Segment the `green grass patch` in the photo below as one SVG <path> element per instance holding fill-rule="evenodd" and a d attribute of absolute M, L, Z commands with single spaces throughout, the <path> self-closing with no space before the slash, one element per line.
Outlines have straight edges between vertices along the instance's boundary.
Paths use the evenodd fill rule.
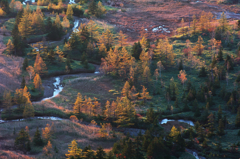
<path fill-rule="evenodd" d="M 11 18 L 2 25 L 5 26 L 8 31 L 12 31 L 14 27 L 15 23 L 15 18 Z"/>
<path fill-rule="evenodd" d="M 7 44 L 9 39 L 13 40 L 12 39 L 12 37 L 10 36 L 4 36 L 3 39 L 3 43 L 6 45 Z"/>

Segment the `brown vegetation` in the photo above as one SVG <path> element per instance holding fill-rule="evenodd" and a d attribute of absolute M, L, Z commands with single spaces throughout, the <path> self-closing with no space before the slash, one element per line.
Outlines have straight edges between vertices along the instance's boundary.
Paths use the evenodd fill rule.
<path fill-rule="evenodd" d="M 3 36 L 0 36 L 0 80 L 0 94 L 1 96 L 5 89 L 6 90 L 14 91 L 16 88 L 20 88 L 20 84 L 21 78 L 20 76 L 21 72 L 21 67 L 23 62 L 23 58 L 19 57 L 11 56 L 7 56 L 2 54 L 6 47 L 2 42 L 3 38 Z"/>
<path fill-rule="evenodd" d="M 139 38 L 139 34 L 143 27 L 146 31 L 148 35 L 148 38 L 153 39 L 157 38 L 171 35 L 175 29 L 181 25 L 181 20 L 184 19 L 184 25 L 189 25 L 189 20 L 192 21 L 192 16 L 196 15 L 198 18 L 203 11 L 207 12 L 211 12 L 218 16 L 221 12 L 225 11 L 224 6 L 215 4 L 201 3 L 182 1 L 169 1 L 141 0 L 138 0 L 125 3 L 123 8 L 116 12 L 108 12 L 105 19 L 108 22 L 115 25 L 124 33 L 128 35 L 128 41 L 135 41 Z M 151 31 L 155 28 L 163 25 L 170 33 L 166 31 L 160 29 L 156 31 Z"/>

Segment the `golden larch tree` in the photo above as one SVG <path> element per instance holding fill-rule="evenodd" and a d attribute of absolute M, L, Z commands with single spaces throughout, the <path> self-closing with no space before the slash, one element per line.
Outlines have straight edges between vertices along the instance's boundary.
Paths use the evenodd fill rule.
<path fill-rule="evenodd" d="M 105 107 L 104 114 L 106 118 L 112 117 L 111 116 L 111 105 L 109 101 L 107 99 L 106 105 L 105 103 Z"/>
<path fill-rule="evenodd" d="M 14 50 L 14 46 L 11 40 L 12 39 L 9 39 L 7 45 L 6 46 L 6 50 L 8 54 L 11 54 Z"/>
<path fill-rule="evenodd" d="M 42 138 L 46 141 L 52 140 L 51 139 L 53 132 L 53 125 L 54 127 L 53 122 L 51 126 L 49 125 L 51 124 L 46 124 L 46 127 L 44 128 L 42 128 Z"/>
<path fill-rule="evenodd" d="M 122 96 L 125 97 L 130 98 L 130 86 L 128 81 L 126 81 L 122 90 Z"/>
<path fill-rule="evenodd" d="M 56 53 L 58 56 L 58 60 L 61 61 L 63 60 L 64 56 L 63 52 L 59 47 L 58 45 L 56 48 Z"/>
<path fill-rule="evenodd" d="M 33 81 L 35 89 L 41 90 L 42 88 L 42 82 L 40 77 L 39 74 L 35 74 L 37 75 L 35 76 Z"/>
<path fill-rule="evenodd" d="M 65 17 L 64 15 L 63 19 L 62 23 L 61 23 L 64 28 L 69 28 L 70 27 L 70 23 L 66 15 Z"/>
<path fill-rule="evenodd" d="M 166 37 L 164 40 L 160 39 L 156 47 L 154 55 L 156 59 L 156 60 L 160 60 L 161 61 L 163 66 L 170 66 L 174 64 L 174 58 L 175 56 L 173 52 L 173 48 L 172 44 L 170 44 L 168 39 Z"/>
<path fill-rule="evenodd" d="M 112 117 L 116 117 L 116 115 L 117 103 L 114 101 L 112 101 L 111 108 L 110 107 L 111 111 L 111 115 Z"/>
<path fill-rule="evenodd" d="M 78 93 L 77 96 L 77 98 L 74 104 L 73 111 L 75 114 L 80 114 L 81 113 L 82 105 L 83 101 L 81 93 Z"/>
<path fill-rule="evenodd" d="M 87 27 L 89 34 L 90 42 L 93 43 L 95 38 L 96 39 L 97 39 L 99 35 L 98 28 L 99 30 L 99 28 L 96 23 L 92 20 L 90 20 L 87 25 Z"/>
<path fill-rule="evenodd" d="M 144 69 L 142 77 L 142 81 L 147 85 L 149 84 L 147 83 L 151 81 L 151 74 L 150 70 L 148 66 L 147 65 Z"/>
<path fill-rule="evenodd" d="M 81 157 L 82 151 L 79 147 L 78 149 L 78 145 L 76 141 L 77 140 L 73 140 L 71 143 L 70 145 L 69 143 L 69 149 L 67 154 L 65 154 L 67 158 L 68 159 L 70 159 L 75 158 L 73 159 L 80 158 Z"/>
<path fill-rule="evenodd" d="M 142 93 L 140 93 L 140 95 L 139 99 L 143 99 L 145 104 L 146 100 L 153 98 L 149 95 L 149 92 L 147 92 L 147 88 L 144 86 L 142 86 Z"/>
<path fill-rule="evenodd" d="M 49 140 L 46 146 L 44 146 L 43 151 L 43 153 L 47 156 L 52 156 L 52 145 L 50 141 Z"/>
<path fill-rule="evenodd" d="M 198 40 L 196 44 L 193 48 L 193 51 L 197 53 L 198 56 L 199 54 L 199 57 L 202 53 L 204 49 L 204 46 L 202 45 L 203 41 L 202 37 L 200 36 L 199 35 Z"/>
<path fill-rule="evenodd" d="M 23 113 L 23 118 L 27 118 L 34 117 L 34 108 L 30 100 L 28 100 L 25 105 Z"/>
<path fill-rule="evenodd" d="M 101 57 L 105 57 L 107 52 L 107 49 L 104 43 L 100 43 L 102 44 L 99 44 L 98 49 L 99 49 L 99 53 Z"/>
<path fill-rule="evenodd" d="M 59 15 L 56 15 L 56 18 L 54 22 L 59 29 L 61 25 L 61 23 Z"/>
<path fill-rule="evenodd" d="M 197 26 L 197 20 L 195 15 L 193 15 L 192 19 L 193 17 L 192 26 L 191 24 L 193 34 L 197 33 L 196 32 Z"/>
<path fill-rule="evenodd" d="M 28 66 L 26 69 L 26 70 L 28 73 L 31 81 L 32 77 L 33 79 L 35 75 L 35 71 L 33 67 L 32 66 Z"/>
<path fill-rule="evenodd" d="M 20 22 L 18 26 L 19 32 L 22 37 L 29 37 L 27 36 L 31 35 L 32 31 L 32 27 L 31 22 L 29 19 L 29 14 L 25 8 L 21 19 L 20 18 Z"/>
<path fill-rule="evenodd" d="M 174 125 L 171 129 L 169 136 L 173 138 L 175 141 L 177 137 L 180 133 Z"/>
<path fill-rule="evenodd" d="M 183 84 L 183 88 L 184 88 L 184 84 L 187 80 L 186 76 L 188 75 L 186 74 L 185 70 L 180 70 L 178 77 L 182 84 Z"/>
<path fill-rule="evenodd" d="M 120 47 L 122 47 L 126 45 L 127 43 L 127 36 L 124 34 L 123 33 L 121 29 L 118 35 L 118 43 Z"/>
<path fill-rule="evenodd" d="M 142 47 L 142 48 L 145 52 L 147 48 L 147 38 L 146 40 L 145 36 L 141 39 L 140 43 Z"/>
<path fill-rule="evenodd" d="M 103 35 L 104 42 L 105 40 L 105 45 L 108 47 L 112 46 L 112 45 L 114 41 L 113 35 L 111 31 L 108 29 L 104 32 L 103 32 L 102 36 Z"/>
<path fill-rule="evenodd" d="M 40 75 L 41 75 L 47 72 L 47 68 L 45 63 L 41 57 L 39 53 L 37 53 L 36 59 L 34 64 L 34 68 L 35 72 L 39 74 Z"/>
<path fill-rule="evenodd" d="M 0 16 L 5 16 L 6 14 L 0 6 Z"/>
<path fill-rule="evenodd" d="M 73 18 L 73 10 L 70 4 L 68 4 L 66 15 L 68 19 L 72 20 Z"/>

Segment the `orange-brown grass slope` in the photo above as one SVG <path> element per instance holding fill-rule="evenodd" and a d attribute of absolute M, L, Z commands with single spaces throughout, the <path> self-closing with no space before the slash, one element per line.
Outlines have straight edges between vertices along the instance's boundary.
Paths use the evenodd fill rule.
<path fill-rule="evenodd" d="M 46 127 L 46 124 L 53 125 L 51 130 L 53 130 L 53 134 L 51 137 L 51 142 L 54 149 L 55 145 L 59 153 L 52 151 L 52 155 L 57 158 L 64 158 L 65 154 L 67 153 L 68 147 L 72 140 L 77 140 L 78 144 L 82 149 L 86 146 L 90 145 L 94 151 L 101 145 L 107 151 L 111 149 L 115 141 L 111 137 L 102 139 L 99 133 L 100 128 L 95 127 L 86 125 L 79 123 L 73 122 L 67 119 L 59 121 L 42 120 L 34 119 L 30 121 L 12 122 L 0 124 L 0 150 L 8 150 L 15 151 L 22 154 L 22 152 L 14 149 L 14 142 L 18 132 L 28 126 L 30 136 L 32 142 L 37 126 L 41 132 L 43 130 L 41 129 Z M 41 147 L 33 147 L 33 144 L 31 144 L 32 150 L 28 156 L 39 158 L 49 158 L 44 155 Z M 116 132 L 117 138 L 121 138 L 122 134 Z M 17 134 L 13 134 L 15 128 Z"/>
<path fill-rule="evenodd" d="M 2 54 L 6 47 L 2 42 L 3 38 L 4 37 L 0 35 L 0 96 L 3 94 L 4 90 L 9 90 L 14 91 L 15 89 L 20 87 L 21 78 L 20 77 L 22 64 L 23 62 L 23 58 L 19 57 L 11 56 L 7 56 Z"/>
<path fill-rule="evenodd" d="M 126 5 L 122 8 L 126 10 L 125 12 L 121 12 L 120 10 L 114 14 L 112 13 L 108 13 L 105 18 L 106 21 L 110 23 L 115 25 L 126 34 L 129 36 L 129 40 L 133 41 L 138 40 L 140 31 L 142 27 L 147 30 L 148 38 L 155 39 L 160 37 L 164 34 L 170 36 L 172 32 L 174 30 L 181 25 L 181 19 L 183 18 L 188 25 L 189 19 L 192 21 L 192 16 L 195 15 L 198 17 L 203 11 L 208 12 L 213 12 L 217 13 L 226 10 L 217 5 L 213 6 L 205 3 L 193 3 L 182 1 L 179 2 L 175 1 L 151 1 L 151 3 L 147 0 L 137 0 L 135 1 L 131 1 L 124 4 Z M 161 32 L 162 31 L 152 32 L 152 29 L 161 25 L 164 25 L 164 27 L 171 31 L 171 33 Z M 190 19 L 189 17 L 190 14 Z"/>
<path fill-rule="evenodd" d="M 26 155 L 13 151 L 9 150 L 0 150 L 0 159 L 34 159 L 34 157 L 30 157 Z"/>

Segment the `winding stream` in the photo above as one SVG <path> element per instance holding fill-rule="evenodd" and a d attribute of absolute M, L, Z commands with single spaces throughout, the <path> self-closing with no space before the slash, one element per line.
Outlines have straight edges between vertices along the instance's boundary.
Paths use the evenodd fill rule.
<path fill-rule="evenodd" d="M 178 119 L 180 120 L 175 120 L 164 118 L 166 119 L 162 119 L 160 123 L 161 125 L 164 124 L 165 124 L 170 121 L 177 121 L 181 123 L 181 122 L 184 123 L 191 125 L 189 126 L 194 126 L 194 123 L 192 121 L 188 120 Z"/>
<path fill-rule="evenodd" d="M 53 95 L 50 97 L 43 98 L 41 101 L 43 101 L 56 97 L 63 89 L 63 85 L 62 87 L 60 77 L 55 77 L 55 81 L 56 80 L 53 84 L 54 88 Z"/>

